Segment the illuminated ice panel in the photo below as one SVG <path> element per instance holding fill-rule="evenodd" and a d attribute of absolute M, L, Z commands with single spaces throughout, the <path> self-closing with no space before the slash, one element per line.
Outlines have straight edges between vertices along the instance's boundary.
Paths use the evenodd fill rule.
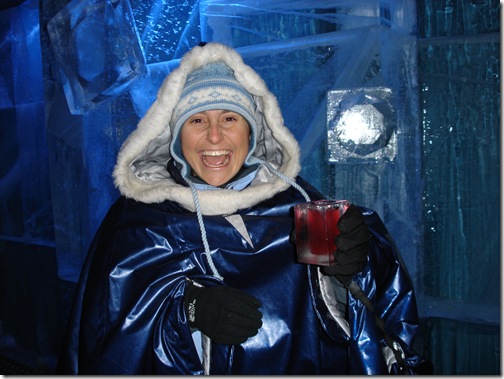
<path fill-rule="evenodd" d="M 356 163 L 385 160 L 393 160 L 397 152 L 397 120 L 391 101 L 392 89 L 384 87 L 375 88 L 359 88 L 328 91 L 327 99 L 327 125 L 328 161 L 335 163 L 352 162 Z"/>
<path fill-rule="evenodd" d="M 122 94 L 132 82 L 146 74 L 146 64 L 142 49 L 139 42 L 131 9 L 128 0 L 111 0 L 103 1 L 73 0 L 48 22 L 48 31 L 56 60 L 59 67 L 60 77 L 71 114 L 83 114 L 105 101 Z"/>

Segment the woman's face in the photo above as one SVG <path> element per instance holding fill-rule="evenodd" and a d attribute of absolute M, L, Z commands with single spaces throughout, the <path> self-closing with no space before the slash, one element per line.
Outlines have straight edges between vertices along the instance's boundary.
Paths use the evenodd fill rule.
<path fill-rule="evenodd" d="M 224 110 L 211 110 L 194 114 L 185 121 L 180 133 L 182 152 L 192 169 L 194 174 L 207 183 L 214 186 L 219 186 L 226 183 L 235 176 L 243 165 L 249 150 L 249 143 L 250 129 L 248 123 L 244 117 L 235 112 Z"/>

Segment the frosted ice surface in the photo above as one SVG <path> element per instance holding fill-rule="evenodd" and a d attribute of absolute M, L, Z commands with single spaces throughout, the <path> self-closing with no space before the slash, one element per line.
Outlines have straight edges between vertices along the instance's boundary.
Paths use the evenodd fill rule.
<path fill-rule="evenodd" d="M 328 129 L 327 133 L 329 156 L 329 161 L 343 163 L 351 161 L 354 163 L 385 160 L 392 160 L 397 152 L 397 143 L 396 130 L 397 122 L 394 110 L 391 103 L 392 89 L 384 87 L 375 88 L 360 88 L 328 91 L 327 124 Z"/>
<path fill-rule="evenodd" d="M 155 100 L 160 87 L 168 74 L 179 65 L 180 59 L 170 61 L 161 63 L 151 64 L 149 66 L 148 75 L 138 80 L 132 84 L 129 92 L 134 109 L 137 114 L 142 117 Z"/>
<path fill-rule="evenodd" d="M 416 26 L 415 6 L 413 8 L 410 0 L 385 1 L 379 0 L 337 0 L 333 1 L 321 0 L 278 0 L 274 1 L 256 0 L 242 0 L 236 3 L 231 3 L 221 0 L 200 0 L 200 10 L 202 22 L 202 38 L 208 40 L 217 40 L 236 47 L 252 45 L 329 32 L 346 30 L 377 25 L 385 25 L 391 28 L 409 33 L 414 32 Z"/>
<path fill-rule="evenodd" d="M 105 1 L 73 0 L 48 22 L 48 31 L 56 60 L 59 66 L 62 82 L 71 114 L 83 114 L 105 101 L 121 94 L 138 78 L 144 76 L 147 71 L 144 55 L 139 42 L 131 9 L 128 0 L 109 0 Z"/>
<path fill-rule="evenodd" d="M 135 19 L 135 24 L 139 34 L 140 42 L 143 48 L 147 63 L 151 64 L 168 61 L 179 58 L 192 47 L 201 42 L 199 4 L 199 0 L 159 1 L 130 0 Z"/>

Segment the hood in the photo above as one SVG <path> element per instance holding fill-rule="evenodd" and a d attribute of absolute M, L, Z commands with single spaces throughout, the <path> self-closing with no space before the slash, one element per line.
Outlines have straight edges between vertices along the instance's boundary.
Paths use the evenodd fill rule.
<path fill-rule="evenodd" d="M 221 61 L 228 65 L 233 71 L 237 81 L 252 95 L 257 107 L 255 115 L 257 127 L 255 148 L 251 155 L 260 165 L 255 178 L 248 187 L 239 191 L 231 189 L 222 189 L 197 191 L 202 215 L 232 214 L 238 210 L 250 207 L 286 189 L 289 185 L 290 179 L 294 179 L 300 171 L 299 156 L 299 146 L 294 137 L 284 125 L 280 109 L 276 98 L 268 89 L 261 77 L 249 66 L 244 63 L 242 58 L 233 48 L 217 43 L 209 43 L 204 46 L 197 46 L 184 55 L 178 68 L 174 70 L 167 76 L 159 90 L 156 99 L 138 125 L 125 141 L 119 153 L 113 175 L 115 184 L 122 195 L 146 203 L 156 203 L 168 200 L 174 201 L 191 211 L 196 210 L 191 189 L 177 183 L 167 170 L 167 162 L 171 159 L 170 150 L 172 135 L 170 124 L 173 111 L 179 100 L 188 75 L 195 70 L 209 63 Z"/>

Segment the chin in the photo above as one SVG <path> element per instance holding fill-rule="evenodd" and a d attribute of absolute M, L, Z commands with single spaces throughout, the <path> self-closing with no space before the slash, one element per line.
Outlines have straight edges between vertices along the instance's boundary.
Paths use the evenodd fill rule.
<path fill-rule="evenodd" d="M 217 170 L 214 171 L 216 172 L 207 172 L 207 175 L 201 176 L 199 177 L 203 180 L 208 184 L 217 187 L 227 183 L 233 178 L 235 174 L 231 173 L 227 173 Z"/>
<path fill-rule="evenodd" d="M 217 187 L 227 183 L 229 181 L 227 180 L 205 180 L 205 182 L 213 186 Z"/>
<path fill-rule="evenodd" d="M 213 186 L 219 186 L 225 183 L 226 183 L 226 178 L 221 177 L 217 177 L 214 175 L 198 175 L 200 179 L 201 179 L 206 183 Z"/>

